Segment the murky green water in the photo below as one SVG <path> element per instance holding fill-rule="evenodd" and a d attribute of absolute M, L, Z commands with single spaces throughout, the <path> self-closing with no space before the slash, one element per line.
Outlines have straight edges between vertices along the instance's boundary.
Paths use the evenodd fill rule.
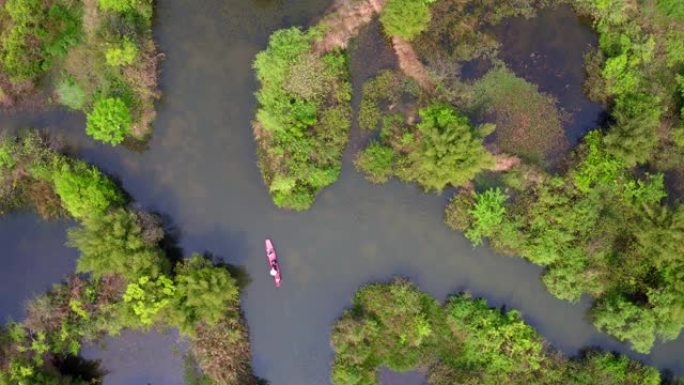
<path fill-rule="evenodd" d="M 362 284 L 399 275 L 411 278 L 422 288 L 443 300 L 449 293 L 467 289 L 493 303 L 519 309 L 527 320 L 556 347 L 571 355 L 588 345 L 628 352 L 628 348 L 597 332 L 585 318 L 586 302 L 575 306 L 552 298 L 539 281 L 541 269 L 520 259 L 499 256 L 484 248 L 474 249 L 461 235 L 453 233 L 442 224 L 442 210 L 449 197 L 422 193 L 417 187 L 393 182 L 383 186 L 370 185 L 352 167 L 353 149 L 347 151 L 340 180 L 322 193 L 311 211 L 299 214 L 275 209 L 259 176 L 250 126 L 255 106 L 254 93 L 256 85 L 250 65 L 255 54 L 265 46 L 269 34 L 277 28 L 310 22 L 324 12 L 329 2 L 322 0 L 195 0 L 160 1 L 155 33 L 167 58 L 162 67 L 161 85 L 164 93 L 149 150 L 142 154 L 97 144 L 83 137 L 83 117 L 61 113 L 29 114 L 2 117 L 5 126 L 47 125 L 77 147 L 83 157 L 121 179 L 124 188 L 146 209 L 160 212 L 173 219 L 186 253 L 208 251 L 234 264 L 243 265 L 252 277 L 242 302 L 250 329 L 256 373 L 274 385 L 327 385 L 332 354 L 328 341 L 330 326 L 350 303 L 351 295 Z M 180 384 L 180 360 L 169 345 L 172 338 L 125 334 L 120 340 L 110 340 L 106 352 L 87 349 L 88 356 L 101 358 L 111 373 L 105 385 Z M 651 356 L 631 355 L 658 366 L 684 373 L 684 339 L 657 347 Z M 284 270 L 284 286 L 276 290 L 267 272 L 262 239 L 273 238 Z M 30 264 L 34 270 L 51 269 L 54 262 L 50 253 L 39 253 L 38 260 Z M 581 39 L 575 32 L 578 23 L 550 24 L 546 26 L 563 29 L 567 39 Z M 2 286 L 3 299 L 18 305 L 27 297 Z M 357 68 L 373 58 L 372 51 L 352 58 Z M 6 260 L 25 261 L 26 255 L 22 251 L 6 254 Z M 12 234 L 17 230 L 5 217 L 1 229 Z M 525 34 L 526 39 L 547 39 L 539 32 Z M 65 236 L 56 234 L 49 242 L 61 243 Z M 46 277 L 40 286 L 59 277 Z M 559 37 L 554 44 L 566 44 Z M 552 62 L 546 68 L 564 64 Z"/>

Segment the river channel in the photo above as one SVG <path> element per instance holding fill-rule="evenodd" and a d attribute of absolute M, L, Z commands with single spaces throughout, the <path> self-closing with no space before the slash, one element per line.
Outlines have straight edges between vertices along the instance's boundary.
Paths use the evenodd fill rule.
<path fill-rule="evenodd" d="M 158 104 L 158 115 L 148 150 L 140 152 L 98 144 L 85 137 L 83 116 L 63 112 L 27 113 L 0 116 L 4 129 L 31 125 L 61 136 L 84 158 L 119 179 L 127 192 L 144 208 L 171 217 L 184 253 L 207 252 L 232 264 L 243 266 L 252 278 L 241 300 L 251 335 L 255 372 L 273 385 L 328 385 L 332 352 L 329 343 L 330 327 L 349 303 L 359 285 L 400 275 L 412 279 L 418 286 L 442 300 L 449 294 L 465 290 L 488 299 L 492 305 L 514 308 L 554 346 L 572 356 L 587 345 L 623 352 L 663 369 L 684 373 L 684 339 L 657 346 L 649 356 L 634 354 L 628 347 L 597 331 L 586 318 L 587 301 L 575 305 L 553 298 L 540 282 L 541 269 L 521 259 L 499 256 L 485 247 L 474 248 L 462 235 L 450 231 L 442 222 L 442 211 L 450 195 L 425 194 L 418 187 L 394 181 L 382 186 L 371 185 L 352 167 L 353 146 L 345 154 L 342 174 L 338 182 L 321 194 L 311 210 L 300 214 L 275 208 L 260 178 L 250 124 L 256 105 L 254 95 L 257 85 L 250 65 L 256 53 L 265 47 L 269 34 L 281 27 L 311 24 L 330 6 L 327 0 L 159 0 L 154 33 L 166 59 L 162 65 L 161 86 L 164 96 Z M 0 239 L 3 243 L 0 277 L 0 316 L 21 317 L 21 304 L 72 269 L 75 250 L 63 248 L 65 223 L 41 223 L 22 214 L 3 217 L 0 223 Z M 521 28 L 508 24 L 501 28 L 527 41 L 501 53 L 505 60 L 515 55 L 512 70 L 553 68 L 567 86 L 540 85 L 542 90 L 554 94 L 569 113 L 578 113 L 571 138 L 596 126 L 601 109 L 577 98 L 584 72 L 565 72 L 564 67 L 581 65 L 582 48 L 562 49 L 562 44 L 583 48 L 596 39 L 573 15 L 568 22 L 568 10 L 546 12 L 542 17 L 562 19 L 563 23 L 514 20 Z M 111 374 L 105 378 L 105 385 L 182 384 L 182 362 L 172 335 L 128 333 L 106 341 L 107 348 L 88 347 L 86 356 L 100 359 Z M 264 237 L 273 239 L 284 271 L 283 286 L 276 290 L 268 274 L 263 248 Z M 35 273 L 30 288 L 20 277 L 28 269 Z M 352 56 L 357 65 L 373 58 Z"/>

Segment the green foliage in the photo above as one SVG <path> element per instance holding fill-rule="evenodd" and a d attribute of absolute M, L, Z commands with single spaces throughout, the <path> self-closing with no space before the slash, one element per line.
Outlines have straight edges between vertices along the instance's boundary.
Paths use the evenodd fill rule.
<path fill-rule="evenodd" d="M 489 189 L 483 192 L 475 195 L 475 202 L 473 207 L 469 213 L 472 222 L 465 234 L 467 238 L 473 242 L 476 246 L 481 244 L 483 237 L 491 236 L 497 228 L 503 222 L 506 213 L 505 204 L 507 197 L 499 188 L 494 189 Z"/>
<path fill-rule="evenodd" d="M 606 153 L 605 149 L 601 145 L 601 134 L 597 131 L 591 131 L 584 139 L 587 153 L 585 158 L 577 168 L 577 172 L 573 175 L 574 183 L 578 190 L 584 193 L 589 193 L 597 185 L 607 185 L 615 182 L 623 174 L 623 166 L 618 160 Z"/>
<path fill-rule="evenodd" d="M 397 156 L 392 148 L 387 147 L 374 141 L 359 154 L 354 163 L 357 169 L 365 173 L 368 180 L 374 183 L 386 183 L 394 173 L 394 166 Z"/>
<path fill-rule="evenodd" d="M 127 38 L 124 38 L 121 43 L 110 46 L 105 53 L 106 61 L 108 65 L 113 66 L 131 65 L 134 62 L 138 54 L 138 49 L 134 42 Z"/>
<path fill-rule="evenodd" d="M 657 0 L 657 4 L 660 11 L 667 15 L 676 19 L 680 21 L 684 21 L 684 3 L 680 0 Z"/>
<path fill-rule="evenodd" d="M 236 281 L 225 268 L 215 266 L 207 259 L 199 255 L 195 255 L 176 266 L 175 276 L 176 288 L 169 323 L 179 328 L 182 333 L 193 336 L 196 328 L 201 325 L 214 326 L 227 316 L 226 314 L 236 308 L 239 302 L 239 291 Z"/>
<path fill-rule="evenodd" d="M 342 318 L 335 326 L 330 340 L 336 353 L 332 371 L 332 380 L 335 385 L 350 384 L 376 384 L 375 372 L 378 366 L 385 365 L 394 370 L 405 371 L 420 365 L 427 357 L 427 351 L 433 344 L 435 330 L 434 319 L 440 319 L 440 311 L 436 302 L 404 281 L 398 281 L 392 284 L 378 284 L 366 286 L 358 291 L 354 298 L 354 308 L 344 314 Z"/>
<path fill-rule="evenodd" d="M 80 21 L 80 7 L 74 6 L 65 7 L 57 3 L 48 8 L 44 2 L 37 0 L 8 0 L 4 5 L 4 10 L 9 18 L 10 24 L 0 35 L 0 43 L 2 49 L 0 58 L 4 69 L 14 82 L 28 81 L 35 81 L 38 76 L 49 69 L 54 58 L 64 56 L 69 48 L 79 42 L 82 36 Z"/>
<path fill-rule="evenodd" d="M 125 14 L 129 14 L 137 12 L 142 14 L 146 16 L 150 15 L 152 11 L 152 0 L 98 0 L 98 4 L 101 9 L 107 11 L 112 11 Z"/>
<path fill-rule="evenodd" d="M 274 201 L 278 206 L 298 210 L 306 210 L 313 203 L 316 193 L 336 180 L 340 171 L 341 154 L 346 144 L 351 121 L 349 102 L 351 98 L 351 89 L 348 79 L 346 56 L 340 52 L 333 52 L 321 55 L 311 52 L 311 45 L 314 32 L 304 32 L 296 28 L 277 31 L 271 36 L 268 48 L 257 55 L 254 66 L 261 88 L 256 94 L 260 104 L 254 126 L 255 137 L 259 143 L 259 164 Z"/>
<path fill-rule="evenodd" d="M 132 311 L 139 319 L 140 324 L 144 326 L 150 326 L 155 322 L 158 315 L 163 309 L 171 304 L 176 289 L 172 280 L 162 274 L 154 279 L 147 276 L 143 276 L 139 278 L 137 283 L 129 283 L 123 296 L 124 302 L 130 306 Z"/>
<path fill-rule="evenodd" d="M 448 323 L 453 330 L 458 330 L 463 337 L 460 342 L 459 356 L 455 357 L 456 366 L 475 369 L 473 374 L 480 377 L 482 383 L 489 383 L 493 384 L 505 382 L 510 378 L 530 378 L 537 373 L 543 376 L 542 368 L 549 365 L 550 358 L 544 348 L 543 341 L 532 327 L 524 323 L 518 311 L 498 312 L 488 307 L 486 301 L 479 299 L 473 299 L 466 295 L 451 297 L 445 308 Z"/>
<path fill-rule="evenodd" d="M 79 110 L 84 106 L 86 99 L 85 92 L 73 77 L 67 76 L 62 79 L 58 84 L 56 90 L 60 103 L 72 109 Z"/>
<path fill-rule="evenodd" d="M 42 25 L 45 21 L 45 9 L 41 0 L 8 0 L 4 5 L 4 9 L 12 23 L 11 28 L 5 29 L 0 37 L 0 44 L 2 48 L 2 62 L 4 69 L 14 81 L 32 80 L 43 71 L 42 64 L 44 58 L 40 45 L 33 44 L 31 40 L 43 34 Z"/>
<path fill-rule="evenodd" d="M 130 131 L 132 123 L 132 119 L 129 108 L 124 101 L 118 98 L 100 98 L 95 101 L 92 111 L 87 114 L 87 121 L 86 132 L 95 139 L 107 143 L 114 145 L 121 143 Z"/>
<path fill-rule="evenodd" d="M 428 190 L 434 190 L 441 191 L 446 185 L 460 186 L 467 182 L 484 169 L 492 167 L 494 162 L 493 157 L 483 146 L 483 137 L 489 133 L 472 127 L 467 117 L 462 115 L 451 107 L 444 105 L 433 105 L 420 111 L 421 122 L 417 124 L 417 134 L 420 138 L 415 149 L 407 154 L 401 161 L 400 169 L 397 173 L 400 178 L 410 181 L 415 181 Z"/>
<path fill-rule="evenodd" d="M 141 276 L 155 277 L 167 271 L 168 267 L 163 253 L 158 247 L 159 236 L 154 229 L 143 229 L 139 216 L 134 213 L 124 209 L 116 209 L 104 214 L 91 216 L 84 221 L 82 226 L 71 229 L 68 233 L 68 245 L 79 249 L 80 257 L 77 263 L 77 271 L 91 273 L 96 279 L 111 274 L 121 275 L 130 281 L 134 281 Z M 153 239 L 146 239 L 146 234 L 154 234 Z"/>
<path fill-rule="evenodd" d="M 621 340 L 629 340 L 634 350 L 641 353 L 648 353 L 650 350 L 655 340 L 656 328 L 656 322 L 653 313 L 645 309 L 640 307 L 623 297 L 618 295 L 614 295 L 604 299 L 598 303 L 595 309 L 593 309 L 594 323 L 598 328 L 616 337 Z"/>
<path fill-rule="evenodd" d="M 430 6 L 435 0 L 388 0 L 380 16 L 380 20 L 386 33 L 391 36 L 397 36 L 407 40 L 411 40 L 419 34 L 427 29 L 431 19 Z"/>
<path fill-rule="evenodd" d="M 111 207 L 123 203 L 124 199 L 116 185 L 98 170 L 82 162 L 63 162 L 57 165 L 52 176 L 55 192 L 59 195 L 63 206 L 73 218 L 82 219 L 102 215 Z"/>
<path fill-rule="evenodd" d="M 594 385 L 609 384 L 660 384 L 660 376 L 657 369 L 645 366 L 624 356 L 594 352 L 581 359 L 567 360 L 551 349 L 535 330 L 524 322 L 517 311 L 505 311 L 490 308 L 484 299 L 474 299 L 468 294 L 452 296 L 442 308 L 434 300 L 405 281 L 397 280 L 387 284 L 371 284 L 360 289 L 354 297 L 353 305 L 332 328 L 331 343 L 335 353 L 331 378 L 335 385 L 373 385 L 378 383 L 376 372 L 383 365 L 400 372 L 425 367 L 430 384 L 440 385 L 463 384 L 500 384 L 523 385 L 562 384 Z"/>

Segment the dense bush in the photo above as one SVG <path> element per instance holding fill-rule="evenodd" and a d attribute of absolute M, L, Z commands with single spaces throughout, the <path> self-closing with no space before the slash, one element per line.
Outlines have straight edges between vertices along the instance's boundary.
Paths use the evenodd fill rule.
<path fill-rule="evenodd" d="M 451 297 L 441 308 L 436 301 L 405 281 L 398 280 L 387 284 L 371 284 L 360 289 L 355 295 L 352 308 L 345 312 L 332 330 L 331 343 L 335 352 L 331 381 L 336 385 L 377 385 L 377 371 L 383 365 L 400 372 L 421 368 L 426 369 L 430 384 L 440 385 L 455 384 L 582 384 L 645 384 L 656 385 L 662 383 L 658 371 L 622 356 L 605 353 L 593 352 L 582 358 L 570 360 L 551 350 L 535 330 L 524 322 L 517 311 L 504 311 L 490 308 L 484 300 L 471 298 L 467 293 Z"/>
<path fill-rule="evenodd" d="M 257 55 L 254 66 L 261 87 L 257 95 L 260 106 L 257 112 L 254 132 L 259 145 L 259 162 L 264 179 L 276 204 L 281 207 L 302 210 L 309 208 L 313 202 L 318 191 L 334 182 L 340 173 L 341 153 L 346 143 L 351 121 L 349 102 L 351 98 L 351 89 L 348 80 L 346 56 L 340 52 L 321 54 L 312 51 L 313 31 L 304 32 L 296 28 L 276 31 L 270 38 L 268 48 Z"/>
<path fill-rule="evenodd" d="M 100 98 L 95 101 L 92 111 L 87 114 L 87 119 L 86 132 L 95 139 L 114 145 L 121 143 L 130 132 L 131 128 L 132 120 L 129 108 L 124 101 L 118 98 Z"/>
<path fill-rule="evenodd" d="M 121 204 L 124 200 L 119 190 L 115 184 L 98 170 L 82 162 L 61 162 L 52 175 L 55 191 L 59 196 L 65 209 L 75 218 L 82 219 L 104 215 L 111 206 Z"/>

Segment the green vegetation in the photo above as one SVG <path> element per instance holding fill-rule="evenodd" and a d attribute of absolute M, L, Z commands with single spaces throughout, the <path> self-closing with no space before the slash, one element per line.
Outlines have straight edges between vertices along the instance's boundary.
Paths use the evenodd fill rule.
<path fill-rule="evenodd" d="M 354 297 L 352 309 L 346 311 L 333 328 L 331 343 L 335 352 L 331 381 L 336 385 L 377 385 L 377 369 L 384 365 L 395 371 L 406 371 L 421 368 L 426 370 L 429 384 L 575 384 L 579 385 L 602 384 L 643 384 L 656 385 L 662 383 L 658 371 L 622 356 L 592 351 L 583 357 L 570 360 L 551 350 L 533 328 L 526 324 L 516 310 L 506 312 L 488 307 L 486 301 L 463 294 L 449 298 L 444 306 L 405 281 L 398 280 L 387 284 L 371 284 L 360 289 Z"/>
<path fill-rule="evenodd" d="M 407 40 L 411 40 L 428 28 L 431 19 L 430 4 L 437 0 L 388 0 L 380 16 L 380 20 L 386 33 L 390 36 L 396 36 Z"/>
<path fill-rule="evenodd" d="M 126 135 L 130 133 L 132 121 L 128 106 L 120 98 L 107 98 L 105 99 L 97 99 L 94 103 L 93 110 L 87 114 L 87 119 L 86 132 L 94 138 L 103 142 L 113 144 L 117 144 L 122 143 Z"/>
<path fill-rule="evenodd" d="M 344 52 L 319 53 L 313 50 L 312 44 L 318 33 L 315 29 L 305 32 L 297 28 L 276 31 L 271 37 L 268 48 L 257 55 L 254 65 L 261 87 L 257 94 L 259 105 L 253 130 L 259 146 L 259 164 L 265 181 L 277 206 L 297 210 L 305 210 L 311 206 L 318 192 L 335 181 L 340 173 L 341 153 L 348 139 L 348 132 L 351 125 L 351 113 L 349 103 L 351 96 L 351 87 L 348 81 L 347 59 Z"/>
<path fill-rule="evenodd" d="M 125 194 L 108 178 L 98 170 L 80 161 L 69 158 L 50 148 L 46 139 L 32 131 L 18 138 L 0 137 L 0 207 L 3 211 L 25 206 L 34 207 L 43 217 L 69 215 L 81 223 L 68 232 L 68 245 L 80 251 L 76 272 L 90 274 L 90 278 L 76 274 L 28 304 L 27 317 L 23 322 L 10 324 L 0 330 L 0 384 L 89 384 L 98 379 L 74 378 L 60 372 L 60 362 L 79 353 L 82 342 L 96 340 L 105 335 L 117 335 L 123 329 L 174 328 L 190 340 L 190 350 L 209 384 L 223 385 L 256 384 L 257 380 L 251 372 L 249 343 L 239 308 L 239 289 L 235 280 L 224 266 L 215 265 L 204 256 L 195 255 L 173 266 L 160 245 L 164 232 L 157 218 L 150 214 L 134 210 L 126 205 Z"/>
<path fill-rule="evenodd" d="M 494 126 L 484 125 L 476 128 L 471 125 L 469 119 L 447 104 L 433 103 L 421 108 L 418 114 L 419 122 L 410 124 L 406 122 L 416 121 L 414 115 L 414 103 L 420 105 L 425 98 L 412 82 L 393 72 L 384 72 L 364 85 L 364 97 L 362 101 L 359 117 L 361 126 L 368 130 L 374 130 L 381 121 L 380 143 L 373 142 L 359 154 L 355 162 L 357 169 L 364 172 L 369 180 L 376 183 L 386 182 L 390 176 L 396 176 L 405 181 L 418 183 L 427 190 L 442 191 L 447 185 L 462 186 L 483 170 L 494 167 L 494 157 L 483 147 L 483 139 L 492 132 Z M 402 100 L 412 100 L 404 105 Z"/>
<path fill-rule="evenodd" d="M 53 88 L 56 101 L 72 109 L 82 110 L 88 114 L 88 133 L 96 139 L 116 146 L 129 136 L 140 141 L 150 134 L 150 125 L 155 116 L 154 102 L 157 97 L 157 67 L 159 56 L 152 39 L 151 26 L 153 7 L 151 0 L 104 0 L 83 2 L 72 0 L 7 0 L 0 10 L 0 85 L 3 91 L 3 103 L 10 107 L 22 107 L 22 102 L 33 103 Z"/>

